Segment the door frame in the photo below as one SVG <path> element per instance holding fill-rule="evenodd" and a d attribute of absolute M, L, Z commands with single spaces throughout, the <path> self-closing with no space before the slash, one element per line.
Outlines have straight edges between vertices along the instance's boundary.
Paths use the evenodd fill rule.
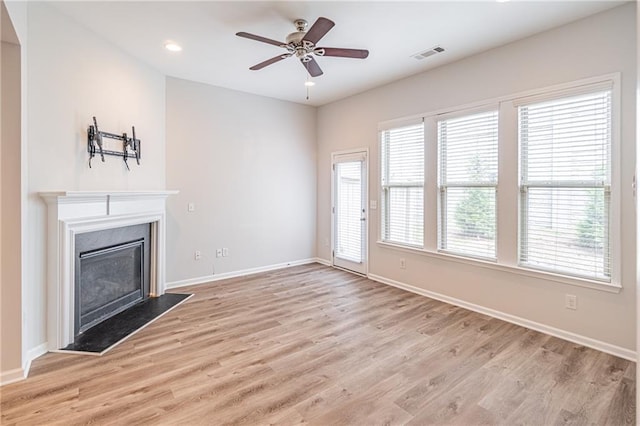
<path fill-rule="evenodd" d="M 330 207 L 331 225 L 331 242 L 330 246 L 331 254 L 331 266 L 335 268 L 345 270 L 352 273 L 360 275 L 358 272 L 349 270 L 335 265 L 335 194 L 336 187 L 335 176 L 335 170 L 336 158 L 344 155 L 357 154 L 364 154 L 365 159 L 364 164 L 365 172 L 364 170 L 363 188 L 364 198 L 363 203 L 365 212 L 364 213 L 365 223 L 363 235 L 364 241 L 364 254 L 363 258 L 364 266 L 364 276 L 368 276 L 369 266 L 368 260 L 369 256 L 369 221 L 370 217 L 369 212 L 369 147 L 362 147 L 345 150 L 335 151 L 331 153 L 331 165 L 330 169 L 331 181 L 331 203 Z"/>

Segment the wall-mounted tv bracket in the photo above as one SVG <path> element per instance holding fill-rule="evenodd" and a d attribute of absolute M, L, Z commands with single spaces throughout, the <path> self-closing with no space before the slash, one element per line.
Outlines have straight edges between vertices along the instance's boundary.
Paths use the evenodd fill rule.
<path fill-rule="evenodd" d="M 135 137 L 135 127 L 132 126 L 132 137 L 129 138 L 126 133 L 119 135 L 99 130 L 96 118 L 93 117 L 94 124 L 89 126 L 88 131 L 88 150 L 90 157 L 89 162 L 90 169 L 92 161 L 98 151 L 103 163 L 105 155 L 117 156 L 122 158 L 129 171 L 128 158 L 135 158 L 138 165 L 140 164 L 141 145 L 141 141 Z M 106 149 L 103 138 L 107 138 L 122 141 L 122 151 L 119 151 Z"/>

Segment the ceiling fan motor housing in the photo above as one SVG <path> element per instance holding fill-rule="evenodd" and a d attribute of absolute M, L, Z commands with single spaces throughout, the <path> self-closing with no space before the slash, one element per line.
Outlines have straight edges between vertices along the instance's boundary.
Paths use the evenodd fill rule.
<path fill-rule="evenodd" d="M 302 39 L 306 34 L 306 32 L 293 32 L 286 37 L 286 43 L 289 44 L 293 43 L 294 44 L 299 44 L 303 40 Z"/>
<path fill-rule="evenodd" d="M 298 19 L 293 22 L 296 28 L 296 32 L 289 34 L 286 38 L 286 43 L 289 45 L 293 43 L 295 46 L 299 45 L 306 34 L 306 30 L 308 25 L 307 21 L 303 19 Z"/>
<path fill-rule="evenodd" d="M 286 38 L 286 48 L 291 53 L 304 62 L 309 62 L 311 59 L 310 55 L 314 52 L 315 44 L 307 40 L 303 40 L 307 34 L 306 29 L 308 25 L 307 21 L 303 19 L 293 21 L 297 31 L 289 34 Z"/>

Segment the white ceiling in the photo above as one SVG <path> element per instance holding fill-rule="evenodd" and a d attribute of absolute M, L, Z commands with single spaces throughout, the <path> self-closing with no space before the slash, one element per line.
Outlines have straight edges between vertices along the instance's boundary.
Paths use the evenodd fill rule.
<path fill-rule="evenodd" d="M 105 2 L 90 1 L 52 2 L 59 9 L 121 48 L 167 75 L 295 102 L 320 105 L 555 27 L 622 4 L 618 1 L 513 1 L 502 3 L 488 0 L 465 2 L 456 1 L 392 2 L 303 1 L 257 2 L 183 1 Z M 306 71 L 294 56 L 258 71 L 250 71 L 249 67 L 284 52 L 282 48 L 234 36 L 236 32 L 243 31 L 282 41 L 294 30 L 293 19 L 304 18 L 311 24 L 321 15 L 332 20 L 337 24 L 318 44 L 327 47 L 367 48 L 371 53 L 366 60 L 324 57 L 316 59 L 325 74 L 318 77 L 307 102 L 304 82 L 307 78 Z M 446 51 L 421 61 L 415 60 L 410 55 L 441 45 Z M 174 40 L 183 46 L 183 52 L 171 53 L 162 48 L 166 40 Z"/>
<path fill-rule="evenodd" d="M 15 44 L 19 44 L 19 41 L 5 5 L 4 2 L 1 2 L 0 9 L 0 41 Z"/>

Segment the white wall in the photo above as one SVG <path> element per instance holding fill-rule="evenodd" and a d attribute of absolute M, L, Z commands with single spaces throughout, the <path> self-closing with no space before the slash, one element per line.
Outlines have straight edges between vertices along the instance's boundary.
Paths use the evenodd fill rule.
<path fill-rule="evenodd" d="M 171 285 L 211 279 L 216 275 L 233 273 L 315 257 L 316 169 L 316 145 L 315 108 L 174 78 L 167 78 L 167 188 L 180 190 L 179 195 L 170 198 L 168 203 L 167 278 Z M 216 258 L 215 249 L 225 247 L 229 249 L 229 257 Z M 194 250 L 202 251 L 202 260 L 194 260 Z M 190 202 L 195 203 L 196 210 L 190 213 L 186 210 Z"/>
<path fill-rule="evenodd" d="M 26 2 L 19 0 L 3 0 L 3 4 L 5 5 L 9 17 L 11 21 L 12 29 L 15 33 L 16 39 L 13 38 L 13 34 L 10 35 L 11 40 L 4 40 L 17 44 L 19 44 L 24 47 L 27 41 L 27 7 Z"/>
<path fill-rule="evenodd" d="M 27 85 L 28 159 L 27 276 L 23 289 L 26 349 L 33 350 L 46 342 L 46 207 L 38 192 L 61 190 L 104 190 L 165 189 L 165 83 L 164 76 L 97 36 L 90 30 L 63 15 L 45 2 L 29 2 L 28 7 L 28 62 Z M 130 132 L 133 124 L 136 128 L 136 136 L 142 140 L 142 158 L 140 167 L 130 161 L 131 171 L 127 171 L 121 158 L 107 156 L 105 164 L 95 158 L 92 169 L 88 168 L 88 156 L 86 148 L 86 131 L 93 115 L 97 117 L 101 130 L 117 133 Z"/>
<path fill-rule="evenodd" d="M 376 244 L 379 226 L 377 210 L 370 213 L 369 273 L 473 304 L 498 311 L 601 342 L 632 354 L 635 348 L 635 213 L 631 182 L 634 171 L 635 149 L 635 87 L 636 83 L 635 4 L 631 3 L 562 27 L 348 98 L 319 108 L 318 117 L 318 196 L 317 252 L 319 257 L 330 260 L 330 248 L 323 243 L 330 236 L 330 152 L 351 148 L 369 147 L 371 155 L 369 196 L 371 200 L 379 200 L 379 167 L 377 126 L 379 122 L 466 104 L 552 85 L 615 72 L 622 72 L 622 216 L 622 292 L 614 294 L 472 265 L 458 263 L 413 252 L 403 252 Z M 564 296 L 567 292 L 578 296 L 578 311 L 564 309 Z M 400 257 L 406 258 L 406 270 L 399 269 Z"/>

